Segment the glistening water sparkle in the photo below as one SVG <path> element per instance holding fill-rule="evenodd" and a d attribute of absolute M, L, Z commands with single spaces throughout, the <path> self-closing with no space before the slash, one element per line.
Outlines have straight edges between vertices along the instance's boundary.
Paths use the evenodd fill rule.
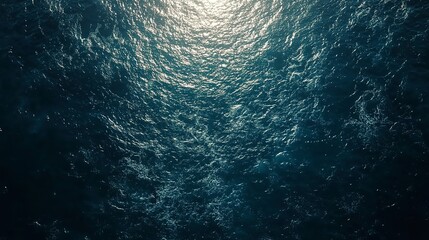
<path fill-rule="evenodd" d="M 429 4 L 422 0 L 312 0 L 1 0 L 0 5 L 0 179 L 0 240 L 41 239 L 105 240 L 272 239 L 320 240 L 329 239 L 426 239 L 429 234 L 428 174 L 429 114 L 429 51 L 428 42 Z"/>

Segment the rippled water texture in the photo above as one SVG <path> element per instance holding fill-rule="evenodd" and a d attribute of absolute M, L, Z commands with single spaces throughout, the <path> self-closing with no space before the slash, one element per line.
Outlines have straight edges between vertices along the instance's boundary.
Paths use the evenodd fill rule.
<path fill-rule="evenodd" d="M 429 4 L 423 0 L 264 0 L 0 0 L 0 239 L 128 239 L 310 239 L 427 239 L 429 224 L 428 182 L 429 106 Z"/>

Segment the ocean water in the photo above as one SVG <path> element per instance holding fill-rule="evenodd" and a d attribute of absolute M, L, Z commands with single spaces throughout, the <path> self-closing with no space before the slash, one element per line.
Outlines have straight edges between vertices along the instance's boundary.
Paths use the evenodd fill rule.
<path fill-rule="evenodd" d="M 421 0 L 150 0 L 0 0 L 0 240 L 26 239 L 121 240 L 232 239 L 322 239 L 427 239 L 429 235 L 429 2 Z"/>

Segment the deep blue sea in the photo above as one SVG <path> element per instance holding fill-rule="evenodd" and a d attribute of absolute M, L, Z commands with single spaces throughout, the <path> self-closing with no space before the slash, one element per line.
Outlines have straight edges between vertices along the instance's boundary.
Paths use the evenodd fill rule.
<path fill-rule="evenodd" d="M 429 1 L 424 0 L 0 0 L 0 240 L 234 240 L 427 240 L 429 235 Z"/>

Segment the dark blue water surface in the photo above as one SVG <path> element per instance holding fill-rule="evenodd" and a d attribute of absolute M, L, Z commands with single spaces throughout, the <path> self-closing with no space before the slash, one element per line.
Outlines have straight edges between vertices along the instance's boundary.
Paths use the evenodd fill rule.
<path fill-rule="evenodd" d="M 107 0 L 0 0 L 0 240 L 70 239 L 74 240 L 249 239 L 267 240 L 272 239 L 363 239 L 429 239 L 429 2 L 425 0 Z"/>

